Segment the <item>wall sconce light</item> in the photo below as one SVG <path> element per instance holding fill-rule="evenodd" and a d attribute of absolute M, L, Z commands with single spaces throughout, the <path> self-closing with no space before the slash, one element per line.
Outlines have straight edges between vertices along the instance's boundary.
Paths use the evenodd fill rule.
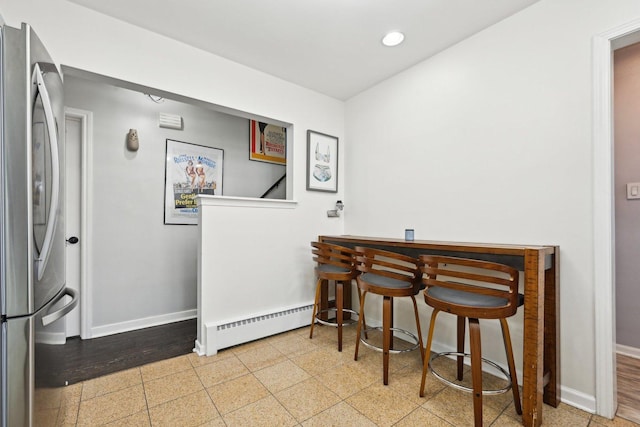
<path fill-rule="evenodd" d="M 130 129 L 127 135 L 127 137 L 126 146 L 129 151 L 134 152 L 138 151 L 139 147 L 139 141 L 138 134 L 136 129 Z"/>
<path fill-rule="evenodd" d="M 342 201 L 340 200 L 338 200 L 335 205 L 336 209 L 327 211 L 327 216 L 330 217 L 338 217 L 341 215 L 338 213 L 344 209 L 344 205 Z"/>

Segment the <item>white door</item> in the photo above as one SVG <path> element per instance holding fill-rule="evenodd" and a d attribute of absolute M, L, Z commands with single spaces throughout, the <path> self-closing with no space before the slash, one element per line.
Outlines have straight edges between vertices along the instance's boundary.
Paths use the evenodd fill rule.
<path fill-rule="evenodd" d="M 65 136 L 66 140 L 65 167 L 65 230 L 67 242 L 66 247 L 66 287 L 76 290 L 80 296 L 80 247 L 83 243 L 80 234 L 81 171 L 82 133 L 82 123 L 80 118 L 65 116 Z M 66 337 L 80 336 L 80 307 L 83 298 L 81 296 L 79 305 L 71 313 L 66 316 Z M 74 238 L 78 239 L 77 243 L 73 243 Z"/>

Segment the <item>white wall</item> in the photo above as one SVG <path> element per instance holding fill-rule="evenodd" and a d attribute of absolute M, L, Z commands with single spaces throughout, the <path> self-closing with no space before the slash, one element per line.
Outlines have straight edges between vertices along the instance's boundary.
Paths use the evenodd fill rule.
<path fill-rule="evenodd" d="M 347 102 L 347 190 L 345 198 L 350 205 L 345 226 L 347 233 L 402 237 L 403 228 L 415 228 L 417 239 L 542 244 L 560 245 L 561 373 L 563 399 L 594 410 L 595 379 L 594 312 L 592 185 L 592 86 L 591 37 L 640 16 L 640 3 L 633 1 L 604 2 L 597 0 L 543 0 L 537 4 L 356 97 Z M 437 336 L 441 344 L 453 346 L 454 334 Z M 515 318 L 510 324 L 521 329 L 521 319 Z M 498 349 L 495 357 L 487 347 L 489 356 L 504 360 Z M 427 308 L 422 321 L 427 324 Z"/>
<path fill-rule="evenodd" d="M 341 140 L 340 150 L 344 150 L 344 103 L 270 76 L 110 18 L 63 0 L 0 0 L 0 12 L 8 25 L 17 26 L 23 21 L 31 24 L 58 63 L 71 67 L 158 89 L 256 115 L 293 124 L 293 145 L 288 147 L 287 188 L 297 203 L 285 226 L 266 223 L 257 213 L 252 216 L 243 209 L 230 207 L 225 213 L 230 221 L 220 221 L 220 227 L 227 230 L 242 226 L 248 221 L 261 225 L 261 237 L 277 238 L 293 232 L 287 240 L 301 251 L 309 251 L 309 242 L 319 234 L 339 234 L 343 232 L 343 218 L 327 218 L 325 211 L 334 207 L 335 201 L 343 197 L 344 177 L 339 176 L 339 193 L 306 192 L 305 170 L 306 166 L 306 130 L 310 129 L 336 136 Z M 165 290 L 159 292 L 149 286 L 137 295 L 145 299 L 128 300 L 117 292 L 105 292 L 100 298 L 116 299 L 121 302 L 110 316 L 109 321 L 142 325 L 153 322 L 159 310 L 151 312 L 147 305 L 177 310 L 195 303 L 190 296 L 176 296 Z M 289 266 L 290 275 L 282 278 L 281 269 L 254 272 L 261 279 L 252 283 L 282 297 L 278 305 L 299 303 L 301 291 L 290 293 L 292 287 L 313 287 L 313 283 L 307 283 L 313 272 L 310 256 L 300 260 L 285 259 L 275 250 L 259 254 L 269 260 Z M 170 256 L 155 257 L 151 260 L 138 253 L 141 278 L 150 267 L 172 278 Z M 122 199 L 122 211 L 137 215 L 150 207 L 140 206 L 135 197 Z M 244 269 L 251 272 L 251 262 L 246 257 L 249 252 L 236 253 L 232 244 L 226 255 L 235 263 L 242 259 Z M 151 245 L 162 245 L 173 240 L 170 234 L 149 236 Z M 111 214 L 97 212 L 90 222 L 115 221 Z M 117 272 L 106 272 L 110 277 L 89 277 L 93 281 L 119 280 Z M 162 190 L 158 189 L 156 206 L 162 207 Z M 343 168 L 344 158 L 341 152 L 339 167 Z M 94 270 L 100 259 L 91 260 Z M 245 281 L 231 286 L 248 286 Z M 108 256 L 120 257 L 112 250 Z M 97 305 L 107 302 L 96 298 Z M 225 263 L 225 259 L 207 261 Z M 227 263 L 220 266 L 235 268 Z M 128 289 L 136 285 L 128 282 Z"/>
<path fill-rule="evenodd" d="M 210 355 L 223 348 L 308 324 L 312 310 L 305 310 L 304 315 L 289 317 L 275 328 L 265 327 L 265 323 L 252 325 L 255 333 L 241 332 L 242 327 L 229 332 L 238 338 L 222 340 L 216 331 L 222 325 L 266 315 L 270 315 L 292 309 L 309 308 L 313 302 L 315 283 L 312 268 L 308 268 L 310 256 L 309 241 L 315 238 L 307 223 L 297 221 L 297 203 L 292 201 L 243 199 L 219 199 L 209 195 L 198 199 L 200 239 L 198 255 L 200 262 L 198 282 L 199 304 L 198 333 L 196 347 L 199 353 Z M 218 227 L 220 223 L 236 223 L 238 227 Z M 221 345 L 224 340 L 229 345 Z"/>
<path fill-rule="evenodd" d="M 140 92 L 66 75 L 65 80 L 65 106 L 93 112 L 92 158 L 87 168 L 92 177 L 92 186 L 88 191 L 91 197 L 91 211 L 100 213 L 90 221 L 92 232 L 91 253 L 94 258 L 92 287 L 93 305 L 90 310 L 92 316 L 93 336 L 129 328 L 121 322 L 185 312 L 181 316 L 193 315 L 196 305 L 196 265 L 198 230 L 196 226 L 164 224 L 163 200 L 165 180 L 165 142 L 167 138 L 224 150 L 223 185 L 216 192 L 231 196 L 259 197 L 285 173 L 284 166 L 249 160 L 249 120 L 169 99 L 157 104 Z M 158 128 L 158 112 L 177 114 L 183 117 L 183 130 Z M 133 154 L 125 149 L 126 134 L 131 127 L 137 129 L 141 148 Z"/>

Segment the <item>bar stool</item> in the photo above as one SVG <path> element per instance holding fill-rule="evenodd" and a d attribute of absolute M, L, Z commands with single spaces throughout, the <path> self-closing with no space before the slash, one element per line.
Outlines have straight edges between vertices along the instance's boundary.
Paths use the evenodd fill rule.
<path fill-rule="evenodd" d="M 431 371 L 439 380 L 457 389 L 473 393 L 475 427 L 482 426 L 482 396 L 503 393 L 512 390 L 516 413 L 522 414 L 520 398 L 509 330 L 506 318 L 515 314 L 519 306 L 523 304 L 524 298 L 518 291 L 518 270 L 505 265 L 491 262 L 451 257 L 422 255 L 419 259 L 422 263 L 425 302 L 433 308 L 426 349 L 427 356 L 424 361 L 420 391 L 420 396 L 424 398 L 424 389 L 427 370 Z M 500 319 L 509 372 L 493 362 L 482 357 L 479 319 Z M 457 316 L 457 351 L 441 353 L 429 358 L 436 317 L 441 310 Z M 441 356 L 457 356 L 457 380 L 463 380 L 463 357 L 470 357 L 471 362 L 472 388 L 466 387 L 445 378 L 434 370 L 431 362 Z M 496 368 L 505 376 L 509 384 L 504 388 L 492 390 L 482 390 L 482 361 Z M 464 353 L 465 322 L 467 318 L 469 323 L 470 343 L 470 353 Z"/>
<path fill-rule="evenodd" d="M 359 273 L 355 267 L 355 259 L 356 251 L 340 245 L 311 241 L 313 260 L 317 263 L 315 270 L 317 281 L 309 338 L 312 339 L 315 322 L 338 328 L 338 351 L 342 351 L 342 331 L 343 325 L 354 324 L 355 320 L 350 318 L 350 314 L 359 315 L 356 311 L 344 307 L 346 299 L 350 307 L 351 291 L 349 287 L 344 292 L 344 284 L 350 285 L 352 281 Z M 321 289 L 324 281 L 328 283 L 334 281 L 335 287 L 335 308 L 322 309 L 321 304 Z M 325 315 L 330 312 L 335 312 L 335 320 L 326 320 Z"/>
<path fill-rule="evenodd" d="M 424 359 L 424 351 L 422 343 L 420 324 L 415 297 L 422 287 L 420 265 L 417 259 L 398 253 L 364 247 L 355 247 L 357 252 L 356 259 L 356 267 L 360 274 L 356 279 L 362 294 L 360 300 L 360 311 L 361 315 L 358 320 L 357 335 L 354 359 L 357 361 L 360 342 L 373 349 L 383 352 L 383 384 L 388 385 L 389 359 L 390 352 L 392 354 L 420 349 L 422 359 Z M 393 300 L 397 297 L 410 297 L 413 304 L 417 330 L 417 337 L 408 331 L 393 327 Z M 382 326 L 367 328 L 364 318 L 364 306 L 367 292 L 383 296 L 383 313 Z M 410 338 L 412 346 L 403 350 L 393 348 L 393 336 L 395 332 Z M 382 348 L 367 342 L 367 332 L 373 330 L 382 330 Z M 364 328 L 365 338 L 362 340 L 363 324 Z"/>

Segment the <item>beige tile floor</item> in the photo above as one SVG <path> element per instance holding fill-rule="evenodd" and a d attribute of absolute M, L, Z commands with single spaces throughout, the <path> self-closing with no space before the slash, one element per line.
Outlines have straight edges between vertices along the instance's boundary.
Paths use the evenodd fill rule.
<path fill-rule="evenodd" d="M 98 378 L 59 389 L 43 390 L 35 397 L 41 416 L 52 426 L 332 426 L 473 426 L 472 402 L 470 395 L 445 386 L 429 375 L 424 399 L 418 396 L 421 376 L 421 364 L 418 352 L 392 355 L 389 386 L 382 386 L 382 355 L 361 345 L 359 361 L 353 361 L 355 328 L 345 328 L 343 353 L 337 352 L 335 328 L 317 325 L 312 341 L 308 337 L 308 327 L 221 351 L 213 357 L 199 357 L 194 354 L 182 356 Z M 637 426 L 623 419 L 608 420 L 562 404 L 557 409 L 544 405 L 543 426 Z M 521 425 L 514 409 L 511 394 L 484 397 L 484 425 L 500 427 Z"/>

